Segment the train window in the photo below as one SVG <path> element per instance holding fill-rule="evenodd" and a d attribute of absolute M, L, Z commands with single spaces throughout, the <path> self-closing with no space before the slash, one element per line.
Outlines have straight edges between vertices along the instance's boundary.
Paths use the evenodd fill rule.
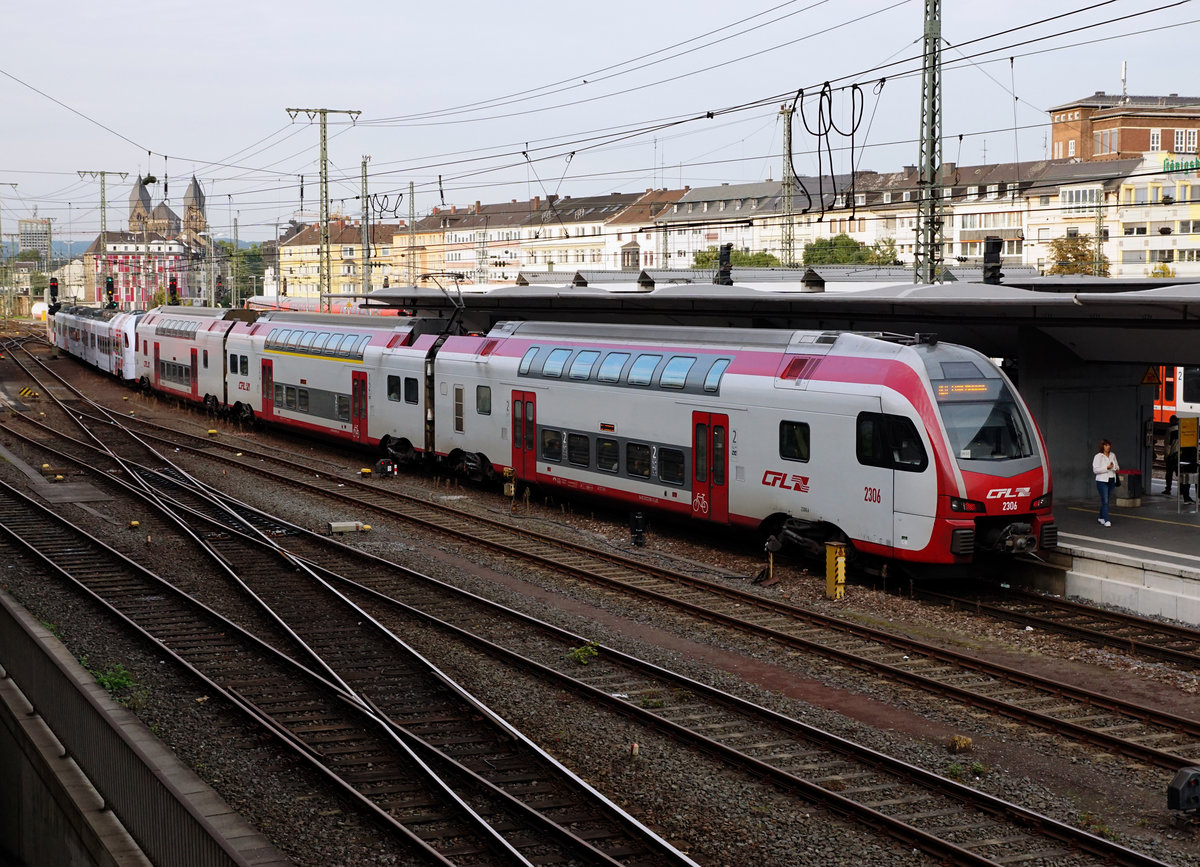
<path fill-rule="evenodd" d="M 418 403 L 419 395 L 418 380 L 414 377 L 405 377 L 404 382 L 404 399 L 406 403 L 413 404 Z"/>
<path fill-rule="evenodd" d="M 1182 371 L 1182 376 L 1180 389 L 1183 403 L 1191 404 L 1200 403 L 1200 367 L 1185 367 Z M 1195 412 L 1191 408 L 1187 408 L 1189 412 Z"/>
<path fill-rule="evenodd" d="M 207 369 L 209 365 L 209 352 L 206 348 L 203 352 L 202 363 L 204 369 Z"/>
<path fill-rule="evenodd" d="M 944 361 L 941 364 L 943 378 L 948 379 L 977 379 L 983 377 L 983 373 L 974 362 L 968 361 L 958 361 L 956 362 Z"/>
<path fill-rule="evenodd" d="M 601 365 L 598 375 L 598 380 L 604 382 L 618 382 L 623 368 L 630 357 L 630 353 L 618 352 L 612 352 L 605 357 Z"/>
<path fill-rule="evenodd" d="M 685 477 L 685 456 L 682 450 L 671 448 L 660 448 L 659 453 L 659 479 L 664 483 L 676 485 L 683 485 Z"/>
<path fill-rule="evenodd" d="M 279 329 L 270 333 L 267 340 L 268 348 L 277 350 L 281 349 L 285 346 L 291 331 L 287 329 Z"/>
<path fill-rule="evenodd" d="M 285 390 L 285 408 L 290 409 L 295 409 L 297 400 L 296 389 L 294 386 L 287 386 Z"/>
<path fill-rule="evenodd" d="M 860 464 L 911 472 L 922 472 L 928 466 L 928 458 L 918 432 L 911 419 L 901 416 L 872 413 L 860 413 L 857 419 L 856 452 Z M 955 409 L 967 406 L 959 403 Z"/>
<path fill-rule="evenodd" d="M 349 421 L 350 417 L 350 399 L 348 395 L 342 394 L 335 394 L 335 413 L 337 420 L 344 421 Z"/>
<path fill-rule="evenodd" d="M 543 429 L 541 432 L 541 457 L 546 460 L 556 461 L 561 461 L 562 457 L 562 436 L 561 432 L 555 430 Z"/>
<path fill-rule="evenodd" d="M 478 385 L 476 389 L 476 413 L 482 415 L 491 415 L 491 390 L 489 386 Z"/>
<path fill-rule="evenodd" d="M 310 349 L 316 337 L 316 332 L 305 332 L 302 337 L 299 343 L 299 349 L 306 351 Z"/>
<path fill-rule="evenodd" d="M 725 371 L 731 363 L 731 359 L 725 358 L 720 358 L 713 363 L 705 377 L 703 387 L 705 392 L 715 393 L 719 391 L 720 382 Z"/>
<path fill-rule="evenodd" d="M 389 401 L 401 401 L 401 377 L 393 375 L 387 375 L 387 395 Z"/>
<path fill-rule="evenodd" d="M 307 389 L 301 388 L 297 390 L 297 409 L 301 412 L 309 412 L 309 393 Z"/>
<path fill-rule="evenodd" d="M 912 421 L 904 416 L 885 416 L 889 445 L 892 451 L 893 468 L 901 471 L 922 472 L 926 467 L 928 462 L 926 453 L 918 432 Z"/>
<path fill-rule="evenodd" d="M 325 348 L 331 334 L 327 332 L 319 332 L 317 335 L 313 345 L 314 352 L 320 352 Z"/>
<path fill-rule="evenodd" d="M 645 386 L 651 383 L 654 371 L 661 359 L 662 355 L 655 355 L 643 354 L 636 358 L 628 373 L 628 382 L 632 385 L 640 385 Z"/>
<path fill-rule="evenodd" d="M 890 467 L 890 461 L 884 440 L 882 416 L 876 413 L 862 413 L 857 417 L 856 438 L 856 454 L 860 464 L 871 466 Z"/>
<path fill-rule="evenodd" d="M 229 372 L 236 374 L 238 371 L 238 358 L 237 354 L 231 353 L 229 357 Z"/>
<path fill-rule="evenodd" d="M 784 459 L 805 462 L 809 461 L 810 449 L 810 429 L 808 423 L 789 421 L 781 421 L 779 427 L 779 456 Z"/>
<path fill-rule="evenodd" d="M 464 388 L 457 384 L 454 388 L 453 404 L 454 402 L 454 428 L 456 432 L 464 432 Z"/>
<path fill-rule="evenodd" d="M 667 363 L 660 377 L 660 386 L 664 388 L 681 389 L 685 386 L 688 373 L 696 361 L 695 357 L 673 357 Z"/>
<path fill-rule="evenodd" d="M 724 426 L 716 425 L 713 429 L 712 480 L 712 484 L 720 486 L 725 484 L 725 475 L 726 471 L 725 444 L 726 432 Z"/>
<path fill-rule="evenodd" d="M 128 348 L 130 345 L 129 335 L 125 333 L 123 343 L 124 347 Z M 206 353 L 207 355 L 207 350 Z"/>
<path fill-rule="evenodd" d="M 339 351 L 341 343 L 345 339 L 345 335 L 341 333 L 333 333 L 329 338 L 325 348 L 325 353 L 329 355 L 336 356 Z"/>
<path fill-rule="evenodd" d="M 694 473 L 696 482 L 703 482 L 707 480 L 708 472 L 708 425 L 703 423 L 695 424 L 694 437 Z"/>
<path fill-rule="evenodd" d="M 548 356 L 542 368 L 542 375 L 549 377 L 560 377 L 571 352 L 569 349 L 560 349 L 553 349 Z"/>
<path fill-rule="evenodd" d="M 248 376 L 249 374 L 248 356 L 244 355 L 239 356 L 240 366 L 240 375 L 244 376 Z"/>
<path fill-rule="evenodd" d="M 626 466 L 628 475 L 636 477 L 650 478 L 651 452 L 649 445 L 637 443 L 627 443 L 626 448 Z"/>
<path fill-rule="evenodd" d="M 609 439 L 598 439 L 597 444 L 597 468 L 603 471 L 615 473 L 619 471 L 619 446 L 616 441 Z"/>
<path fill-rule="evenodd" d="M 365 350 L 365 346 L 369 343 L 370 339 L 369 335 L 360 335 L 356 341 L 352 350 L 352 357 L 363 358 Z"/>
<path fill-rule="evenodd" d="M 286 348 L 289 350 L 293 350 L 298 347 L 300 340 L 303 336 L 303 332 L 299 331 L 293 331 L 290 335 L 287 341 Z"/>
<path fill-rule="evenodd" d="M 572 362 L 569 373 L 569 378 L 577 380 L 585 380 L 589 378 L 593 367 L 600 354 L 599 351 L 588 350 L 586 351 L 581 351 Z"/>
<path fill-rule="evenodd" d="M 580 466 L 590 466 L 590 441 L 587 435 L 571 433 L 567 438 L 567 456 L 570 463 Z"/>
<path fill-rule="evenodd" d="M 274 386 L 274 391 L 273 402 L 275 406 L 282 407 L 284 399 L 284 388 L 282 384 L 276 383 Z"/>
<path fill-rule="evenodd" d="M 527 350 L 523 356 L 519 366 L 519 374 L 524 375 L 528 374 L 533 361 L 539 351 L 539 347 L 532 347 Z"/>

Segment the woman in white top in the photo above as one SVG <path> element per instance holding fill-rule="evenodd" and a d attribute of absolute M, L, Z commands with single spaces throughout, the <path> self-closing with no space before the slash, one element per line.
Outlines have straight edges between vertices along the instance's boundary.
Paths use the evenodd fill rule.
<path fill-rule="evenodd" d="M 1112 492 L 1115 486 L 1116 475 L 1120 468 L 1116 456 L 1111 450 L 1111 443 L 1106 439 L 1100 439 L 1099 450 L 1093 458 L 1092 463 L 1092 470 L 1095 477 L 1100 501 L 1100 511 L 1098 521 L 1101 525 L 1107 527 L 1112 526 L 1109 517 L 1109 504 Z"/>

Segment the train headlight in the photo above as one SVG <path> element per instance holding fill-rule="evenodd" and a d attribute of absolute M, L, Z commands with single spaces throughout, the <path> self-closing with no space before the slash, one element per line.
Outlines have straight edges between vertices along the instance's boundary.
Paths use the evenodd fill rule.
<path fill-rule="evenodd" d="M 986 513 L 986 508 L 984 503 L 967 499 L 955 497 L 950 497 L 950 507 L 952 512 L 975 513 Z"/>
<path fill-rule="evenodd" d="M 1052 502 L 1052 492 L 1047 492 L 1047 493 L 1035 499 L 1031 503 L 1031 509 L 1034 510 L 1050 509 Z"/>

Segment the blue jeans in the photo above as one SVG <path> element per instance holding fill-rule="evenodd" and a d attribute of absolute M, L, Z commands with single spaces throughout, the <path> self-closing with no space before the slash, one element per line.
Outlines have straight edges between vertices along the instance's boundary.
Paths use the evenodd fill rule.
<path fill-rule="evenodd" d="M 1109 504 L 1112 491 L 1114 487 L 1113 483 L 1108 480 L 1097 480 L 1096 484 L 1100 500 L 1100 510 L 1099 517 L 1101 521 L 1109 521 Z"/>

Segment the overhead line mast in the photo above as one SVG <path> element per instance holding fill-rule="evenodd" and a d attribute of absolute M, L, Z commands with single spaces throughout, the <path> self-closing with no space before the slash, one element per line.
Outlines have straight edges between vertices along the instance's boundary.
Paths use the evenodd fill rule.
<path fill-rule="evenodd" d="M 941 50 L 941 0 L 925 0 L 924 26 L 921 149 L 917 183 L 918 187 L 917 240 L 914 259 L 914 282 L 928 284 L 943 282 L 944 202 L 941 129 L 942 107 Z"/>
<path fill-rule="evenodd" d="M 327 114 L 332 113 L 348 114 L 353 122 L 362 112 L 358 110 L 345 110 L 286 108 L 287 113 L 294 120 L 299 113 L 305 113 L 311 121 L 314 117 L 320 117 L 320 144 L 321 228 L 320 273 L 321 311 L 328 312 L 330 303 L 332 266 L 330 257 L 328 172 L 327 159 Z"/>

